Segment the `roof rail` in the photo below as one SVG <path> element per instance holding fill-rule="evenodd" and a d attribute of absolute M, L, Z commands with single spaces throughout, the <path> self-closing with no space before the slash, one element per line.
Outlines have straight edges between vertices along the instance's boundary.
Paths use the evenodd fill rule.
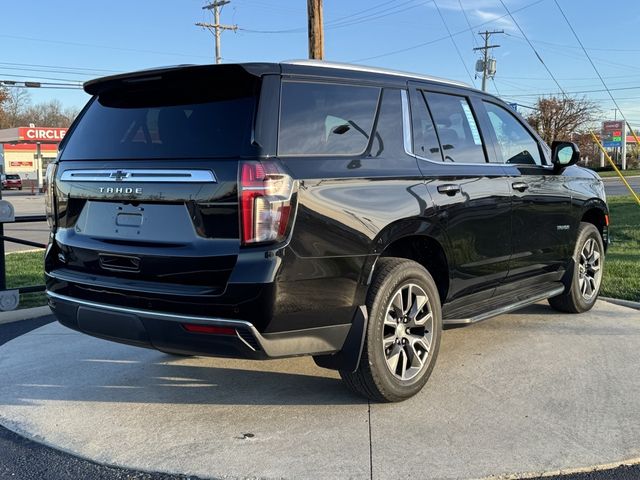
<path fill-rule="evenodd" d="M 424 80 L 446 84 L 470 88 L 474 87 L 464 82 L 445 79 L 437 77 L 377 67 L 373 67 L 339 62 L 330 62 L 322 60 L 311 60 L 305 59 L 299 60 L 289 60 L 281 62 L 282 64 L 308 66 L 312 66 L 322 68 L 327 68 L 348 70 L 372 73 L 384 74 Z"/>

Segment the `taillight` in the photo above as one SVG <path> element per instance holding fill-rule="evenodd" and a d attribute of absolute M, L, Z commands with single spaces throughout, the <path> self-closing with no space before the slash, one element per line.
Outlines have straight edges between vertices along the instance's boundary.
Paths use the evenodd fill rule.
<path fill-rule="evenodd" d="M 54 231 L 56 222 L 55 215 L 56 215 L 55 208 L 55 200 L 54 196 L 55 188 L 54 182 L 55 178 L 56 164 L 50 163 L 47 167 L 45 175 L 46 188 L 45 199 L 45 214 L 51 231 Z"/>
<path fill-rule="evenodd" d="M 282 241 L 287 233 L 287 229 L 292 212 L 292 198 L 295 188 L 295 181 L 281 169 L 276 162 L 265 161 L 261 162 L 243 162 L 240 167 L 239 184 L 241 236 L 242 244 L 247 245 L 266 242 L 273 242 Z"/>

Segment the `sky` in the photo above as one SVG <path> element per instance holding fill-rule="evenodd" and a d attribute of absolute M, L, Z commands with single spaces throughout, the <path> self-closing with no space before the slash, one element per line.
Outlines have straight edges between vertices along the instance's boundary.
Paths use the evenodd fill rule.
<path fill-rule="evenodd" d="M 558 87 L 523 36 L 521 29 L 564 90 L 596 101 L 602 111 L 602 120 L 620 116 L 553 0 L 502 0 L 517 23 L 508 15 L 500 0 L 324 0 L 325 60 L 384 67 L 460 80 L 480 87 L 480 79 L 474 79 L 475 62 L 480 56 L 471 49 L 481 44 L 480 30 L 504 30 L 504 34 L 492 36 L 491 43 L 501 45 L 492 51 L 497 61 L 497 74 L 488 89 L 508 101 L 526 105 L 534 104 L 538 95 L 557 93 Z M 212 20 L 203 0 L 114 0 L 95 2 L 74 0 L 17 2 L 0 0 L 0 11 L 3 27 L 0 31 L 0 80 L 24 80 L 76 84 L 100 76 L 163 65 L 212 63 L 214 59 L 213 35 L 193 23 Z M 634 125 L 640 125 L 640 11 L 635 0 L 604 2 L 596 0 L 557 0 L 628 120 Z M 307 58 L 306 0 L 233 0 L 222 9 L 221 23 L 239 26 L 237 32 L 227 31 L 222 34 L 223 62 L 273 61 Z M 65 106 L 79 108 L 90 98 L 80 89 L 35 89 L 29 89 L 33 103 L 58 98 Z"/>

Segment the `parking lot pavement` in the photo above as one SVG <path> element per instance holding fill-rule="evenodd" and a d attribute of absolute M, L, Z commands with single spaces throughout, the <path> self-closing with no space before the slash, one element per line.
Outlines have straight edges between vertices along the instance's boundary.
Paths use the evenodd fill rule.
<path fill-rule="evenodd" d="M 23 435 L 101 463 L 137 469 L 190 474 L 208 478 L 470 478 L 589 467 L 640 457 L 640 380 L 636 371 L 640 360 L 640 312 L 600 301 L 592 312 L 581 315 L 562 315 L 541 304 L 470 327 L 445 331 L 437 368 L 423 393 L 401 404 L 371 405 L 345 391 L 334 373 L 316 368 L 309 358 L 264 362 L 177 357 L 93 339 L 52 323 L 0 346 L 0 423 Z M 575 474 L 573 479 L 638 478 L 638 467 L 621 467 L 615 470 Z"/>

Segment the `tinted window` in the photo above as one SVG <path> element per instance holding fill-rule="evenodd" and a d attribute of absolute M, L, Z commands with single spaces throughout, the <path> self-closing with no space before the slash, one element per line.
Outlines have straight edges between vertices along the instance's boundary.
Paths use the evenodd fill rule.
<path fill-rule="evenodd" d="M 442 161 L 442 156 L 440 152 L 440 147 L 432 119 L 426 105 L 425 100 L 421 92 L 415 92 L 416 94 L 412 96 L 412 102 L 411 106 L 412 116 L 413 143 L 414 153 L 419 156 L 425 158 L 438 161 Z"/>
<path fill-rule="evenodd" d="M 253 92 L 236 86 L 227 88 L 223 85 L 212 85 L 206 90 L 199 92 L 182 85 L 181 92 L 148 87 L 143 91 L 117 91 L 105 93 L 94 99 L 69 137 L 61 155 L 62 159 L 183 158 L 239 156 L 249 144 L 255 100 Z"/>
<path fill-rule="evenodd" d="M 368 144 L 373 125 L 380 90 L 379 88 L 329 84 L 285 82 L 282 88 L 281 113 L 279 131 L 279 155 L 320 155 L 324 154 L 355 155 L 364 152 Z"/>
<path fill-rule="evenodd" d="M 18 180 L 20 179 L 19 175 L 15 174 L 7 174 L 6 177 L 6 179 L 11 180 Z"/>
<path fill-rule="evenodd" d="M 404 152 L 403 139 L 402 107 L 400 90 L 384 89 L 374 138 L 370 154 L 375 157 L 393 153 L 399 153 Z"/>
<path fill-rule="evenodd" d="M 486 162 L 481 136 L 471 108 L 466 98 L 459 96 L 426 92 L 425 94 L 429 108 L 435 122 L 445 161 L 464 163 L 482 163 Z"/>
<path fill-rule="evenodd" d="M 491 124 L 493 127 L 504 163 L 525 164 L 534 164 L 541 165 L 541 159 L 537 141 L 534 138 L 515 117 L 515 116 L 505 109 L 497 105 L 485 101 L 485 105 Z"/>

